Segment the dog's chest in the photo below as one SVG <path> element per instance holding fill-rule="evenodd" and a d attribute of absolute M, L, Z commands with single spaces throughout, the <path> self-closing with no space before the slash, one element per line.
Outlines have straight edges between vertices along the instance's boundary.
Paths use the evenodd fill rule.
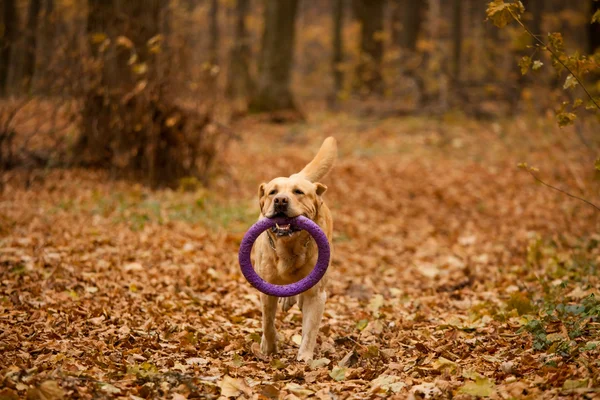
<path fill-rule="evenodd" d="M 303 249 L 303 251 L 297 253 L 287 252 L 278 253 L 277 268 L 277 273 L 281 279 L 290 283 L 294 282 L 308 275 L 313 268 L 316 262 L 316 258 L 313 252 Z"/>

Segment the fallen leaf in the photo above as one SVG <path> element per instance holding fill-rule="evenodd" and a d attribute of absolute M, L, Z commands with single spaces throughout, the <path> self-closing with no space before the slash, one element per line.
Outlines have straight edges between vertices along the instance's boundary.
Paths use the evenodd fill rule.
<path fill-rule="evenodd" d="M 60 387 L 56 381 L 49 380 L 44 382 L 38 387 L 39 395 L 39 400 L 56 400 L 63 399 L 65 394 L 63 389 Z"/>
<path fill-rule="evenodd" d="M 19 397 L 17 393 L 13 390 L 9 388 L 4 388 L 0 390 L 0 400 L 19 400 Z"/>
<path fill-rule="evenodd" d="M 346 354 L 339 362 L 338 365 L 341 367 L 351 367 L 356 364 L 359 358 L 357 353 L 353 350 L 352 350 Z"/>
<path fill-rule="evenodd" d="M 384 302 L 384 298 L 381 294 L 377 294 L 372 297 L 368 306 L 368 308 L 372 313 L 375 317 L 379 317 L 379 309 L 383 306 Z"/>
<path fill-rule="evenodd" d="M 309 367 L 314 370 L 315 369 L 321 368 L 327 366 L 331 362 L 329 359 L 325 358 L 319 358 L 321 359 L 311 360 L 309 362 Z"/>
<path fill-rule="evenodd" d="M 563 386 L 563 390 L 573 390 L 577 389 L 586 388 L 588 387 L 589 381 L 588 379 L 574 380 L 568 379 L 564 382 Z"/>
<path fill-rule="evenodd" d="M 269 361 L 269 357 L 262 353 L 260 349 L 260 344 L 254 341 L 250 347 L 252 354 L 254 354 L 254 356 L 260 360 L 265 361 Z"/>
<path fill-rule="evenodd" d="M 287 364 L 283 362 L 279 359 L 273 358 L 270 363 L 271 367 L 272 367 L 275 369 L 285 369 L 287 366 Z"/>
<path fill-rule="evenodd" d="M 305 398 L 315 393 L 314 392 L 314 391 L 306 389 L 300 385 L 293 383 L 289 383 L 285 386 L 285 390 L 289 391 L 295 395 L 300 397 L 301 398 Z"/>
<path fill-rule="evenodd" d="M 345 375 L 347 370 L 347 368 L 343 367 L 335 367 L 330 371 L 329 376 L 336 381 L 342 381 L 345 379 Z"/>
<path fill-rule="evenodd" d="M 199 357 L 194 357 L 186 359 L 186 364 L 191 365 L 205 365 L 209 363 L 209 362 L 207 359 Z"/>
<path fill-rule="evenodd" d="M 410 390 L 410 394 L 414 396 L 411 397 L 412 400 L 416 397 L 413 395 L 418 395 L 418 398 L 431 399 L 436 399 L 442 396 L 442 391 L 433 383 L 425 383 L 413 386 Z"/>
<path fill-rule="evenodd" d="M 119 394 L 121 393 L 121 389 L 112 385 L 113 384 L 105 383 L 100 383 L 99 386 L 100 386 L 100 390 L 106 393 L 111 394 Z"/>
<path fill-rule="evenodd" d="M 393 393 L 397 393 L 401 391 L 406 385 L 400 377 L 392 375 L 382 374 L 379 376 L 370 383 L 371 389 L 372 391 L 376 391 L 380 389 L 386 392 L 392 391 Z"/>
<path fill-rule="evenodd" d="M 369 323 L 369 321 L 365 319 L 359 320 L 356 326 L 359 331 L 363 331 L 367 326 Z"/>
<path fill-rule="evenodd" d="M 221 390 L 221 395 L 227 397 L 237 397 L 243 393 L 248 395 L 251 393 L 251 389 L 247 385 L 243 379 L 236 379 L 227 375 L 220 381 L 219 381 L 218 385 Z"/>
<path fill-rule="evenodd" d="M 271 399 L 279 399 L 280 397 L 280 391 L 274 385 L 268 384 L 270 385 L 265 385 L 262 389 L 260 393 L 266 398 Z"/>
<path fill-rule="evenodd" d="M 104 322 L 105 318 L 104 314 L 99 316 L 94 318 L 90 318 L 89 320 L 92 324 L 96 325 L 100 325 Z"/>
<path fill-rule="evenodd" d="M 495 385 L 490 379 L 486 378 L 476 378 L 475 382 L 467 382 L 460 388 L 460 392 L 471 395 L 477 397 L 489 397 L 494 393 L 495 389 Z"/>
<path fill-rule="evenodd" d="M 432 263 L 420 263 L 417 267 L 417 271 L 427 278 L 433 278 L 437 277 L 440 273 L 438 266 Z"/>
<path fill-rule="evenodd" d="M 144 270 L 144 268 L 141 263 L 136 262 L 132 262 L 124 265 L 123 268 L 126 271 L 139 271 Z"/>
<path fill-rule="evenodd" d="M 299 346 L 300 345 L 302 340 L 302 336 L 297 334 L 292 336 L 292 341 Z"/>
<path fill-rule="evenodd" d="M 439 357 L 435 362 L 434 360 L 433 367 L 437 370 L 441 370 L 448 369 L 453 370 L 457 369 L 458 365 L 454 362 L 443 357 Z"/>

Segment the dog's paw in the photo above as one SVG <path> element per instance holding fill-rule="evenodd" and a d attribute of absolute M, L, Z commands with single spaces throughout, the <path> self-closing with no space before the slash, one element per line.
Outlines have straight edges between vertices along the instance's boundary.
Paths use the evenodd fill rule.
<path fill-rule="evenodd" d="M 296 304 L 297 300 L 297 296 L 294 296 L 290 297 L 280 298 L 280 300 L 281 306 L 283 311 L 286 312 L 290 309 Z"/>
<path fill-rule="evenodd" d="M 313 353 L 311 352 L 306 351 L 304 352 L 300 352 L 297 357 L 297 361 L 301 361 L 308 362 L 312 360 L 313 360 Z"/>
<path fill-rule="evenodd" d="M 276 340 L 270 341 L 267 340 L 264 335 L 263 335 L 261 339 L 260 350 L 264 355 L 268 355 L 272 354 L 277 353 L 277 344 Z"/>

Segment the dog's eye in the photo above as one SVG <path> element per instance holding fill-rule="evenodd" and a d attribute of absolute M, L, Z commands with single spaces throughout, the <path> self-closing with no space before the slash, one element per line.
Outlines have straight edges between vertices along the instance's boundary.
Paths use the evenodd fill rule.
<path fill-rule="evenodd" d="M 270 195 L 274 195 L 278 192 L 274 189 L 270 191 L 269 194 Z"/>
<path fill-rule="evenodd" d="M 299 189 L 295 189 L 293 192 L 295 193 L 293 194 L 300 195 L 304 195 L 304 192 Z"/>

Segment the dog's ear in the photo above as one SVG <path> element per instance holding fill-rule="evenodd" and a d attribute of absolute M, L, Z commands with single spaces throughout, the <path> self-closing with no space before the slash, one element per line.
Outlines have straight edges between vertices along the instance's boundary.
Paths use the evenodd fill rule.
<path fill-rule="evenodd" d="M 264 183 L 261 183 L 259 187 L 258 193 L 259 197 L 259 202 L 261 213 L 264 203 L 264 198 L 266 186 L 268 184 Z"/>
<path fill-rule="evenodd" d="M 315 183 L 316 189 L 316 193 L 319 197 L 320 196 L 327 190 L 327 186 L 326 186 L 322 184 L 317 182 L 318 183 Z"/>

